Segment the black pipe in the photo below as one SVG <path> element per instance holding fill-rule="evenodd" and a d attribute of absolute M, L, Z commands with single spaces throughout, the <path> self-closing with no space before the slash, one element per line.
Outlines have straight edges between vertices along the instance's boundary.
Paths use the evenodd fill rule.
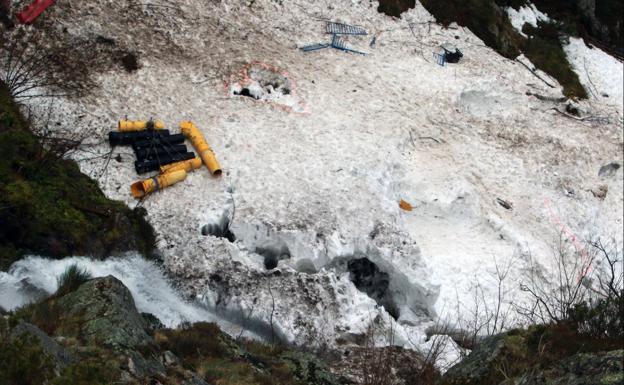
<path fill-rule="evenodd" d="M 164 129 L 162 130 L 151 130 L 131 132 L 123 132 L 113 131 L 109 132 L 109 142 L 111 146 L 118 145 L 131 145 L 138 141 L 148 140 L 153 138 L 168 137 L 170 134 L 169 130 Z"/>
<path fill-rule="evenodd" d="M 185 138 L 183 134 L 173 134 L 175 135 L 163 136 L 159 136 L 161 137 L 156 136 L 147 140 L 137 141 L 133 143 L 133 148 L 136 152 L 136 150 L 142 148 L 148 148 L 156 145 L 163 144 L 169 144 L 171 145 L 176 144 L 180 144 L 184 142 Z"/>
<path fill-rule="evenodd" d="M 152 147 L 135 149 L 137 160 L 141 161 L 147 159 L 157 159 L 164 155 L 179 154 L 187 152 L 187 148 L 185 144 L 177 145 L 159 145 Z"/>
<path fill-rule="evenodd" d="M 191 159 L 195 157 L 195 154 L 192 152 L 186 152 L 188 153 L 183 153 L 167 155 L 164 155 L 158 159 L 154 159 L 139 161 L 135 161 L 135 169 L 138 174 L 159 170 L 160 166 L 173 163 L 179 161 Z"/>

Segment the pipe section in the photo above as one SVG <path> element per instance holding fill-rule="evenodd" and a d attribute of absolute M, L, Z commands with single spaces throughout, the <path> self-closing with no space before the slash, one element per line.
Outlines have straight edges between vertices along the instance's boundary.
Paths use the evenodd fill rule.
<path fill-rule="evenodd" d="M 177 170 L 175 171 L 159 175 L 142 181 L 136 182 L 131 185 L 131 192 L 134 197 L 138 199 L 143 197 L 151 193 L 165 188 L 184 180 L 188 174 L 183 170 Z"/>
<path fill-rule="evenodd" d="M 164 123 L 161 121 L 138 121 L 120 120 L 118 123 L 118 129 L 120 132 L 137 131 L 155 129 L 159 130 L 164 129 Z"/>
<path fill-rule="evenodd" d="M 123 132 L 113 131 L 109 132 L 109 142 L 111 146 L 120 145 L 131 145 L 138 141 L 147 140 L 163 136 L 169 136 L 170 134 L 169 130 L 163 129 L 158 131 L 148 130 L 143 131 Z"/>
<path fill-rule="evenodd" d="M 195 158 L 166 165 L 160 166 L 160 172 L 165 173 L 174 171 L 179 170 L 185 170 L 187 173 L 199 168 L 202 166 L 202 159 L 196 156 Z"/>
<path fill-rule="evenodd" d="M 192 152 L 183 153 L 166 155 L 161 156 L 159 159 L 151 159 L 140 161 L 135 161 L 135 169 L 138 174 L 140 174 L 152 171 L 157 171 L 161 166 L 169 164 L 194 158 L 195 154 Z"/>
<path fill-rule="evenodd" d="M 148 148 L 152 147 L 156 145 L 167 145 L 180 144 L 184 142 L 185 138 L 183 134 L 173 134 L 175 135 L 164 136 L 160 136 L 152 138 L 152 139 L 137 141 L 133 144 L 133 148 L 135 151 L 142 148 Z"/>
<path fill-rule="evenodd" d="M 136 156 L 139 161 L 147 159 L 158 159 L 165 155 L 169 155 L 182 153 L 186 153 L 187 151 L 186 145 L 182 144 L 183 145 L 173 145 L 157 146 L 145 148 L 140 148 L 135 151 Z"/>
<path fill-rule="evenodd" d="M 211 173 L 212 175 L 217 176 L 221 175 L 222 171 L 214 153 L 206 141 L 203 135 L 195 125 L 190 121 L 185 121 L 180 123 L 180 128 L 182 132 L 192 143 L 204 163 Z"/>

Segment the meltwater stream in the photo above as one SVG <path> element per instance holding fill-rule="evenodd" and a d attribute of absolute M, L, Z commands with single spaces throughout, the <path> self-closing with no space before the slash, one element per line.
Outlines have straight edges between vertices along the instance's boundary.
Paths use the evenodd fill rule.
<path fill-rule="evenodd" d="M 6 310 L 11 310 L 56 292 L 57 286 L 57 279 L 72 263 L 88 271 L 93 277 L 114 276 L 122 282 L 131 291 L 138 311 L 155 314 L 166 327 L 174 327 L 185 321 L 190 322 L 206 321 L 219 323 L 226 332 L 236 332 L 236 326 L 218 316 L 199 304 L 186 301 L 177 293 L 159 266 L 135 254 L 122 257 L 116 257 L 101 261 L 83 257 L 72 257 L 59 260 L 55 260 L 34 256 L 30 256 L 14 263 L 7 272 L 0 272 L 0 307 Z"/>

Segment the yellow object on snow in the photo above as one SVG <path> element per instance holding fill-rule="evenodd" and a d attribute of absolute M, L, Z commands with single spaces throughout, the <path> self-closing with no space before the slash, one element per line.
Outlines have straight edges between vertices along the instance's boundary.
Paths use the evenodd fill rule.
<path fill-rule="evenodd" d="M 120 132 L 137 131 L 141 131 L 147 129 L 148 125 L 151 121 L 138 121 L 120 120 L 118 124 L 118 129 Z M 164 129 L 164 123 L 161 121 L 153 121 L 154 129 Z"/>
<path fill-rule="evenodd" d="M 166 173 L 175 171 L 179 170 L 183 170 L 187 172 L 187 173 L 199 168 L 202 166 L 202 159 L 196 156 L 195 158 L 187 160 L 177 162 L 161 166 L 160 169 L 160 173 Z"/>
<path fill-rule="evenodd" d="M 203 162 L 210 171 L 212 175 L 217 176 L 221 175 L 222 171 L 214 153 L 206 141 L 203 135 L 193 123 L 189 121 L 180 122 L 180 128 L 185 137 L 186 137 L 190 140 L 197 151 Z"/>
<path fill-rule="evenodd" d="M 188 173 L 184 170 L 175 170 L 177 171 L 168 172 L 145 180 L 136 182 L 130 186 L 132 194 L 135 198 L 141 198 L 153 192 L 166 188 L 185 179 Z"/>

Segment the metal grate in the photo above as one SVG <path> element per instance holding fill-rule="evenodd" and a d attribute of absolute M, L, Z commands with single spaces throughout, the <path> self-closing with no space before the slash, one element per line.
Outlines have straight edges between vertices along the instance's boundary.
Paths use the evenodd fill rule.
<path fill-rule="evenodd" d="M 327 48 L 331 45 L 327 44 L 322 44 L 318 43 L 320 44 L 315 44 L 301 47 L 300 49 L 306 52 L 308 52 L 322 49 Z"/>
<path fill-rule="evenodd" d="M 341 23 L 331 22 L 327 22 L 326 29 L 326 33 L 330 34 L 339 35 L 367 35 L 367 33 L 363 27 L 353 26 Z"/>

